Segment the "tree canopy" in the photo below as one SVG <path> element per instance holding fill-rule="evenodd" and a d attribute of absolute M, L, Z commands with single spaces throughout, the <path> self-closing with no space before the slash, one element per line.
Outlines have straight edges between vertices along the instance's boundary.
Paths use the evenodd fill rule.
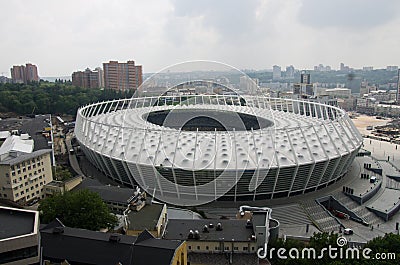
<path fill-rule="evenodd" d="M 92 192 L 88 190 L 82 190 L 74 192 L 66 192 L 63 194 L 58 193 L 41 201 L 38 209 L 40 213 L 41 223 L 48 223 L 52 221 L 56 218 L 60 219 L 66 226 L 94 230 L 98 230 L 102 228 L 113 228 L 117 223 L 117 218 L 111 214 L 109 209 L 97 193 Z"/>
<path fill-rule="evenodd" d="M 20 114 L 68 114 L 75 115 L 78 108 L 81 106 L 98 101 L 128 97 L 132 96 L 133 92 L 129 92 L 125 93 L 113 90 L 91 89 L 86 89 L 73 86 L 67 83 L 62 83 L 36 82 L 29 84 L 0 84 L 0 112 L 14 112 Z"/>

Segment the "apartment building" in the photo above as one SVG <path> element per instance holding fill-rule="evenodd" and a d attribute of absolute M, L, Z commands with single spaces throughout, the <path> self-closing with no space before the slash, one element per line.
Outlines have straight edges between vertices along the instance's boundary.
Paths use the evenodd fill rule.
<path fill-rule="evenodd" d="M 27 65 L 14 66 L 10 69 L 11 73 L 12 81 L 14 83 L 21 83 L 38 82 L 39 80 L 38 71 L 37 66 L 30 63 L 25 64 Z"/>
<path fill-rule="evenodd" d="M 136 65 L 134 61 L 130 60 L 125 63 L 120 63 L 117 61 L 110 61 L 107 63 L 103 63 L 104 75 L 104 84 L 106 89 L 109 89 L 121 91 L 135 90 L 141 85 L 143 81 L 142 74 L 142 66 Z"/>
<path fill-rule="evenodd" d="M 28 153 L 16 151 L 10 151 L 6 153 L 0 154 L 0 198 L 8 199 L 23 205 L 35 200 L 44 198 L 45 194 L 44 185 L 45 185 L 53 180 L 51 164 L 51 149 L 44 149 Z"/>
<path fill-rule="evenodd" d="M 84 71 L 79 71 L 72 73 L 72 84 L 78 87 L 87 88 L 103 88 L 104 86 L 104 77 L 103 70 L 99 67 L 98 67 L 93 71 L 88 68 Z"/>

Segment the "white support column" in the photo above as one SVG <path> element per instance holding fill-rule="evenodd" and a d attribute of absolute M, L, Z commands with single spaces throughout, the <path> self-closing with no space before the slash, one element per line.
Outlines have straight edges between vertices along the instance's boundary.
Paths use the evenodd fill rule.
<path fill-rule="evenodd" d="M 177 136 L 174 152 L 173 158 L 172 161 L 172 171 L 175 185 L 178 198 L 180 198 L 180 194 L 179 187 L 176 176 L 175 171 L 175 162 L 176 152 L 177 150 L 180 137 L 181 129 L 179 129 Z"/>
<path fill-rule="evenodd" d="M 274 135 L 272 134 L 272 130 L 270 130 L 270 133 L 271 139 L 273 142 L 272 147 L 274 154 L 277 166 L 277 170 L 276 172 L 275 179 L 271 196 L 271 199 L 273 199 L 275 191 L 276 186 L 278 179 L 280 171 L 279 157 L 278 156 L 276 152 L 275 143 L 276 140 Z M 271 162 L 272 164 L 272 161 Z"/>
<path fill-rule="evenodd" d="M 214 164 L 214 178 L 215 188 L 215 192 L 214 196 L 216 201 L 217 197 L 217 182 L 216 178 L 217 180 L 216 171 L 216 162 L 217 158 L 216 160 L 217 150 L 217 131 L 215 127 L 214 134 Z"/>
<path fill-rule="evenodd" d="M 235 190 L 234 201 L 236 201 L 237 196 L 238 174 L 238 160 L 237 149 L 236 132 L 235 128 L 233 128 L 233 143 L 234 147 L 233 147 L 235 158 Z"/>
<path fill-rule="evenodd" d="M 339 157 L 336 161 L 331 173 L 327 181 L 329 183 L 332 178 L 333 175 L 340 161 L 342 156 L 337 147 L 335 142 L 332 137 L 325 123 L 322 124 L 325 130 L 326 131 L 331 143 L 335 149 L 336 153 Z"/>
<path fill-rule="evenodd" d="M 257 151 L 255 138 L 254 135 L 254 131 L 252 127 L 251 129 L 251 133 L 253 142 L 253 146 L 255 155 L 256 165 L 257 163 L 256 172 L 256 182 L 253 195 L 253 201 L 255 201 L 256 195 L 256 191 L 259 185 L 259 159 Z"/>
<path fill-rule="evenodd" d="M 316 136 L 321 147 L 323 151 L 325 156 L 328 160 L 326 160 L 325 165 L 321 174 L 321 176 L 318 182 L 317 187 L 319 186 L 322 180 L 328 166 L 330 161 L 329 155 L 328 155 L 324 146 L 320 139 L 313 123 L 312 127 Z"/>
<path fill-rule="evenodd" d="M 312 165 L 309 173 L 307 177 L 306 183 L 304 187 L 303 194 L 307 188 L 309 181 L 315 168 L 316 162 L 316 161 L 311 151 L 311 149 L 307 141 L 307 139 L 302 128 L 303 127 L 299 127 L 300 130 L 307 147 L 307 149 L 312 160 L 313 160 L 313 164 Z"/>
<path fill-rule="evenodd" d="M 197 127 L 196 131 L 194 144 L 195 148 L 193 155 L 192 172 L 193 181 L 194 185 L 196 200 L 198 200 L 197 185 L 195 173 L 195 165 L 196 157 L 197 143 L 198 133 L 198 129 Z"/>
<path fill-rule="evenodd" d="M 294 171 L 293 171 L 291 184 L 289 189 L 288 196 L 289 197 L 292 190 L 295 179 L 299 168 L 299 164 L 297 156 L 291 139 L 290 136 L 289 132 L 286 130 L 285 130 L 290 146 L 292 151 L 294 160 L 295 160 L 296 166 Z"/>

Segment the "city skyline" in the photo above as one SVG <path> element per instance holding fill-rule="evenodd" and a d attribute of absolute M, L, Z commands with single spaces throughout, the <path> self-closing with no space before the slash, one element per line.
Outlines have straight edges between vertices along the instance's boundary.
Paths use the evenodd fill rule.
<path fill-rule="evenodd" d="M 389 65 L 398 65 L 396 58 L 400 58 L 400 51 L 396 48 L 400 42 L 399 28 L 400 16 L 396 11 L 400 6 L 398 1 L 388 0 L 379 2 L 368 0 L 324 2 L 313 0 L 292 0 L 283 2 L 267 1 L 219 1 L 215 3 L 210 1 L 194 2 L 174 0 L 137 2 L 125 1 L 115 4 L 100 1 L 96 4 L 67 2 L 37 1 L 30 3 L 20 1 L 4 2 L 2 6 L 4 14 L 0 19 L 2 26 L 0 33 L 7 37 L 0 45 L 2 60 L 0 64 L 0 75 L 10 76 L 9 67 L 31 61 L 40 68 L 40 77 L 66 76 L 79 69 L 94 68 L 109 60 L 125 61 L 133 57 L 138 64 L 143 65 L 146 73 L 156 72 L 168 66 L 184 61 L 201 59 L 224 62 L 240 69 L 270 69 L 275 64 L 284 67 L 293 65 L 298 69 L 310 69 L 319 64 L 328 65 L 337 70 L 341 62 L 358 69 L 372 65 L 376 68 L 385 68 Z"/>

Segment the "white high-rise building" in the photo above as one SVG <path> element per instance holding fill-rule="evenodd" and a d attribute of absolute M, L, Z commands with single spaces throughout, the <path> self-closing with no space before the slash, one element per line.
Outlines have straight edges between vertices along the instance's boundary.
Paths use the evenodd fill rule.
<path fill-rule="evenodd" d="M 280 80 L 281 78 L 281 67 L 276 65 L 274 65 L 273 68 L 273 78 L 271 79 L 276 80 Z"/>

